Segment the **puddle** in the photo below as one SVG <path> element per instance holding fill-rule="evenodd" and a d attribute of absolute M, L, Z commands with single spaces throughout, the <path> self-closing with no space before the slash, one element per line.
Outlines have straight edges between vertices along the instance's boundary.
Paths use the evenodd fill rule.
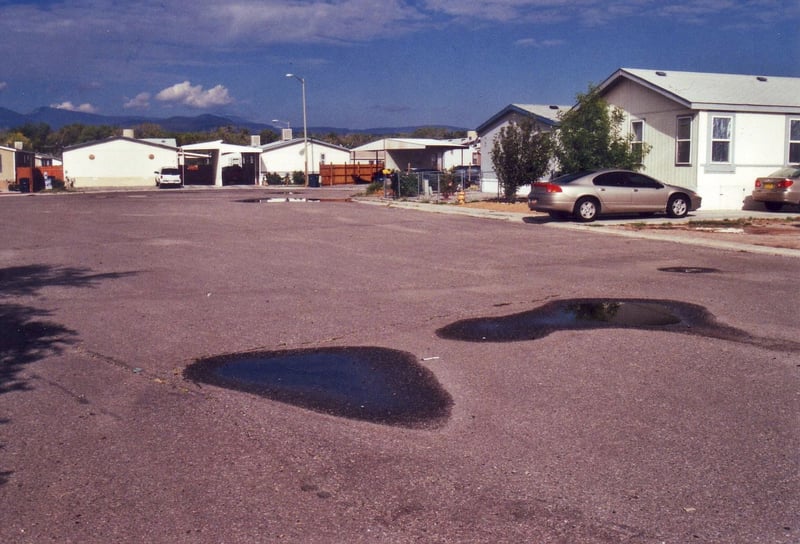
<path fill-rule="evenodd" d="M 719 270 L 714 268 L 697 267 L 685 266 L 678 266 L 674 267 L 668 267 L 658 268 L 659 271 L 665 272 L 669 272 L 691 274 L 695 274 L 712 273 L 719 272 Z"/>
<path fill-rule="evenodd" d="M 320 199 L 295 198 L 289 197 L 271 197 L 269 198 L 259 198 L 245 199 L 238 201 L 245 203 L 278 203 L 301 202 L 320 202 Z"/>
<path fill-rule="evenodd" d="M 417 358 L 409 353 L 380 347 L 335 347 L 322 349 L 304 349 L 227 355 L 197 361 L 185 369 L 184 376 L 193 381 L 210 384 L 251 393 L 282 402 L 341 417 L 414 428 L 440 426 L 449 416 L 452 400 L 450 396 L 439 384 L 432 372 L 418 363 Z"/>
<path fill-rule="evenodd" d="M 571 299 L 552 302 L 533 310 L 504 316 L 461 320 L 435 331 L 440 338 L 474 342 L 508 342 L 540 339 L 556 331 L 613 328 L 624 328 L 648 330 L 664 330 L 678 333 L 702 336 L 755 345 L 769 349 L 788 351 L 800 350 L 800 343 L 785 340 L 754 336 L 744 331 L 717 322 L 713 315 L 702 306 L 681 302 L 665 300 L 633 299 Z"/>
<path fill-rule="evenodd" d="M 273 203 L 309 203 L 332 202 L 349 202 L 352 200 L 348 198 L 329 198 L 331 199 L 315 198 L 289 197 L 269 197 L 267 198 L 252 198 L 239 200 L 238 202 L 245 203 L 264 203 L 268 204 Z"/>

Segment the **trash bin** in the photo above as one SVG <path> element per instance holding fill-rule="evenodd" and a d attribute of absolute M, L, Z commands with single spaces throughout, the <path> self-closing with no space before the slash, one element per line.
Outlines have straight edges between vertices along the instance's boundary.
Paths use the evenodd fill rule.
<path fill-rule="evenodd" d="M 20 178 L 19 187 L 20 192 L 23 193 L 27 193 L 31 192 L 31 182 L 30 178 Z"/>
<path fill-rule="evenodd" d="M 320 187 L 320 175 L 318 174 L 309 174 L 308 186 L 311 187 Z"/>

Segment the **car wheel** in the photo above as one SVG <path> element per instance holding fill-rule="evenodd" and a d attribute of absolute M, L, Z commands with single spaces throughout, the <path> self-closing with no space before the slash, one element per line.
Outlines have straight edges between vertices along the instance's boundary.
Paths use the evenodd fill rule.
<path fill-rule="evenodd" d="M 687 197 L 683 195 L 674 195 L 669 200 L 667 207 L 667 213 L 670 217 L 677 218 L 686 216 L 689 210 L 689 203 Z"/>
<path fill-rule="evenodd" d="M 589 222 L 594 221 L 599 213 L 599 204 L 595 199 L 588 197 L 583 197 L 577 201 L 573 214 L 576 220 L 583 222 Z"/>
<path fill-rule="evenodd" d="M 783 203 L 777 202 L 765 202 L 764 204 L 766 209 L 769 211 L 774 212 L 780 212 L 783 207 Z"/>

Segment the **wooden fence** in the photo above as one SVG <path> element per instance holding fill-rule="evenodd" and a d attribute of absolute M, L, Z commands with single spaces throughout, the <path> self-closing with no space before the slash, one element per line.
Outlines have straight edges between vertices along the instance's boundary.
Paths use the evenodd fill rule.
<path fill-rule="evenodd" d="M 320 164 L 320 186 L 327 186 L 364 183 L 370 183 L 373 179 L 373 175 L 383 169 L 383 164 Z"/>

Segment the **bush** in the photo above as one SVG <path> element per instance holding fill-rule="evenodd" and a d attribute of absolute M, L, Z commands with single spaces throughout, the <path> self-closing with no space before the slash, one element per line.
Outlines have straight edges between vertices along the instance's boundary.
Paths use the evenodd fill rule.
<path fill-rule="evenodd" d="M 272 172 L 266 174 L 266 181 L 267 185 L 279 185 L 283 184 L 283 178 L 277 173 Z"/>
<path fill-rule="evenodd" d="M 305 177 L 304 172 L 300 171 L 293 171 L 291 179 L 293 184 L 298 185 L 304 185 L 305 183 Z"/>

